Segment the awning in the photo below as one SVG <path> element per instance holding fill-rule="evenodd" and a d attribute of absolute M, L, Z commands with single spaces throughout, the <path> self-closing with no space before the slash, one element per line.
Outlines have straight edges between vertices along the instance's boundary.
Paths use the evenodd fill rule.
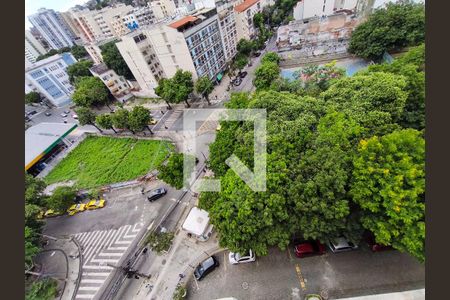
<path fill-rule="evenodd" d="M 221 73 L 220 72 L 217 76 L 217 80 L 219 81 L 223 78 L 223 74 Z"/>

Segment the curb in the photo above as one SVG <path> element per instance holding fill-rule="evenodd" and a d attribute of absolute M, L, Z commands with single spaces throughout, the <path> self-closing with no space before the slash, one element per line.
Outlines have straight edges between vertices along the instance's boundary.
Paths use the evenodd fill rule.
<path fill-rule="evenodd" d="M 70 240 L 75 243 L 78 249 L 79 253 L 79 270 L 77 280 L 76 282 L 74 291 L 71 299 L 74 300 L 78 291 L 79 286 L 81 281 L 82 274 L 83 258 L 81 247 L 79 243 L 75 237 L 73 235 Z"/>

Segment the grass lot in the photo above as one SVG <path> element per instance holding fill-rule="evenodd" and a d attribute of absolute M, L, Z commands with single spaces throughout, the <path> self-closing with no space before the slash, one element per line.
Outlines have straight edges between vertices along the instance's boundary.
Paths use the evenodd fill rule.
<path fill-rule="evenodd" d="M 131 180 L 143 175 L 156 168 L 163 162 L 168 152 L 168 148 L 173 149 L 173 145 L 165 141 L 145 140 L 126 138 L 92 137 L 88 137 L 65 158 L 45 177 L 45 181 L 49 184 L 70 180 L 74 180 L 79 188 L 89 188 L 124 181 Z"/>

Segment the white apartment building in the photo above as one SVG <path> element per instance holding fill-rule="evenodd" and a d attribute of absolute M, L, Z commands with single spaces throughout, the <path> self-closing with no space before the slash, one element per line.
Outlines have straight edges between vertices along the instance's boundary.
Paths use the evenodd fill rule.
<path fill-rule="evenodd" d="M 26 68 L 25 73 L 25 80 L 26 84 L 33 86 L 43 95 L 55 105 L 59 107 L 67 104 L 71 102 L 71 96 L 74 90 L 74 89 L 69 80 L 66 70 L 68 66 L 76 62 L 76 60 L 71 53 L 64 53 L 62 54 L 57 54 L 48 58 L 39 61 Z"/>
<path fill-rule="evenodd" d="M 114 97 L 119 100 L 123 100 L 130 92 L 131 87 L 123 76 L 117 75 L 115 71 L 110 69 L 103 63 L 90 67 L 90 71 L 92 75 L 99 78 L 105 85 L 109 90 Z"/>
<path fill-rule="evenodd" d="M 157 20 L 161 20 L 169 17 L 173 17 L 175 15 L 177 7 L 176 7 L 175 3 L 171 0 L 155 0 L 149 3 L 156 19 Z"/>
<path fill-rule="evenodd" d="M 261 0 L 245 0 L 239 4 L 234 7 L 235 12 L 236 16 L 237 40 L 243 39 L 247 39 L 247 40 L 251 39 L 255 36 L 256 32 L 253 22 L 253 18 L 256 13 L 262 12 L 263 5 L 261 4 Z"/>
<path fill-rule="evenodd" d="M 155 23 L 155 16 L 150 6 L 146 6 L 137 8 L 136 8 L 126 14 L 119 16 L 113 21 L 112 25 L 115 32 L 117 36 L 122 36 L 136 29 Z"/>
<path fill-rule="evenodd" d="M 295 20 L 300 20 L 307 19 L 315 17 L 329 16 L 340 10 L 350 10 L 355 11 L 357 6 L 358 0 L 301 0 L 295 5 L 293 15 Z"/>
<path fill-rule="evenodd" d="M 46 53 L 47 52 L 44 48 L 39 42 L 31 33 L 30 31 L 26 30 L 25 33 L 25 58 L 29 63 L 33 63 L 35 62 L 37 57 Z"/>
<path fill-rule="evenodd" d="M 122 4 L 119 4 L 111 7 L 106 7 L 99 10 L 91 11 L 87 9 L 80 10 L 74 9 L 69 10 L 75 23 L 79 29 L 79 30 L 83 32 L 82 37 L 83 35 L 87 42 L 93 42 L 120 36 L 112 25 L 115 24 L 122 24 L 121 16 L 130 13 L 134 7 Z"/>
<path fill-rule="evenodd" d="M 236 19 L 235 12 L 233 6 L 233 1 L 220 0 L 216 0 L 216 4 L 219 21 L 219 26 L 221 34 L 222 42 L 224 47 L 225 53 L 225 57 L 228 63 L 233 59 L 237 52 L 237 43 L 238 41 L 237 36 Z"/>
<path fill-rule="evenodd" d="M 39 32 L 42 36 L 47 42 L 50 47 L 54 49 L 60 49 L 66 47 L 72 47 L 74 44 L 73 40 L 76 38 L 73 33 L 64 21 L 59 13 L 53 10 L 49 9 L 41 8 L 38 12 L 28 17 L 30 22 Z"/>

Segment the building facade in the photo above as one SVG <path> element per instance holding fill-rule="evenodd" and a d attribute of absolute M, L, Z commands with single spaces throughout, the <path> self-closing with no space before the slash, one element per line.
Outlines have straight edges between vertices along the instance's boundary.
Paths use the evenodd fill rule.
<path fill-rule="evenodd" d="M 25 72 L 26 83 L 28 82 L 38 90 L 43 95 L 56 106 L 60 107 L 71 102 L 71 96 L 75 88 L 71 84 L 66 70 L 68 66 L 76 62 L 76 60 L 71 53 L 64 53 L 62 54 L 57 54 L 48 58 L 39 61 L 33 64 L 26 69 Z"/>
<path fill-rule="evenodd" d="M 228 62 L 232 60 L 237 53 L 237 43 L 238 41 L 237 36 L 236 19 L 235 12 L 233 6 L 233 1 L 217 0 L 215 4 L 216 4 L 219 21 L 219 26 L 221 34 L 222 41 L 224 48 L 225 57 Z"/>
<path fill-rule="evenodd" d="M 348 10 L 355 11 L 359 0 L 301 0 L 295 5 L 293 15 L 295 20 L 300 20 L 312 18 L 317 17 L 329 16 L 341 10 Z"/>
<path fill-rule="evenodd" d="M 115 71 L 110 69 L 103 63 L 90 67 L 90 71 L 94 77 L 98 77 L 105 85 L 111 93 L 116 99 L 121 100 L 130 93 L 131 86 L 128 83 L 123 76 L 117 75 Z"/>
<path fill-rule="evenodd" d="M 234 8 L 236 16 L 237 40 L 244 39 L 250 40 L 256 35 L 256 31 L 253 22 L 253 18 L 256 13 L 262 12 L 263 5 L 260 0 L 246 0 L 241 3 L 235 6 Z"/>
<path fill-rule="evenodd" d="M 103 63 L 103 59 L 101 51 L 101 46 L 110 42 L 118 41 L 117 40 L 114 36 L 113 38 L 108 39 L 100 41 L 100 42 L 87 43 L 83 46 L 93 61 L 94 65 Z"/>
<path fill-rule="evenodd" d="M 37 57 L 46 53 L 47 52 L 37 39 L 32 35 L 30 31 L 26 30 L 25 33 L 25 58 L 29 63 L 33 63 L 35 62 Z"/>
<path fill-rule="evenodd" d="M 174 1 L 170 0 L 155 0 L 150 2 L 150 5 L 156 19 L 157 20 L 159 20 L 174 16 L 176 11 L 177 6 L 175 5 Z"/>
<path fill-rule="evenodd" d="M 38 12 L 34 14 L 29 16 L 28 18 L 31 23 L 40 33 L 47 42 L 50 47 L 54 49 L 60 49 L 66 47 L 72 47 L 74 44 L 73 40 L 76 38 L 63 20 L 60 14 L 52 10 L 43 8 L 38 10 Z"/>

